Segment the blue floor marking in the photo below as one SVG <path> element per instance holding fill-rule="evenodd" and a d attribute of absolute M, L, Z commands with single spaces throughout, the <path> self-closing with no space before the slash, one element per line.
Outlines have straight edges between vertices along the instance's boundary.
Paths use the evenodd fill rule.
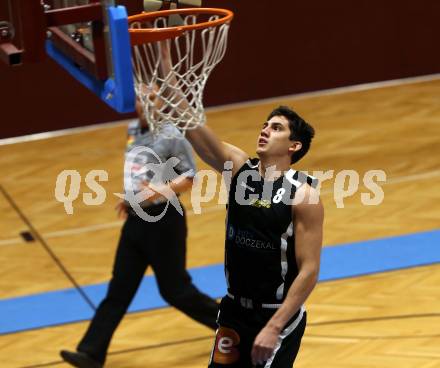
<path fill-rule="evenodd" d="M 12 333 L 22 331 L 54 325 L 63 324 L 81 319 L 90 319 L 93 315 L 93 311 L 89 305 L 76 289 L 66 289 L 27 296 L 0 300 L 0 334 Z"/>
<path fill-rule="evenodd" d="M 321 270 L 319 280 L 326 281 L 394 270 L 427 265 L 440 262 L 440 230 L 425 232 L 393 237 L 353 243 L 349 243 L 342 245 L 324 248 L 323 252 Z"/>
<path fill-rule="evenodd" d="M 374 240 L 352 243 L 323 248 L 321 269 L 319 281 L 327 281 L 364 275 L 432 264 L 440 262 L 440 230 Z M 81 321 L 90 319 L 95 311 L 86 303 L 77 290 L 72 288 L 27 296 L 4 299 L 0 300 L 0 334 L 5 334 Z M 223 269 L 223 265 L 213 265 L 189 270 L 194 282 L 204 293 L 217 298 L 223 296 L 226 290 Z M 153 276 L 145 276 L 139 290 L 128 311 L 134 312 L 164 307 L 166 304 L 160 296 Z M 94 285 L 84 286 L 83 290 L 97 306 L 107 291 L 107 283 Z"/>

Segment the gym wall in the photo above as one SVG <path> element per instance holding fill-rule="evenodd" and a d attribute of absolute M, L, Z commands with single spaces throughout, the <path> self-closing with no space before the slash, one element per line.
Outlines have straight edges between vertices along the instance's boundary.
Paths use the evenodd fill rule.
<path fill-rule="evenodd" d="M 436 73 L 440 72 L 440 23 L 438 19 L 440 4 L 439 0 L 336 0 L 332 1 L 320 0 L 301 1 L 295 0 L 283 0 L 276 2 L 257 0 L 205 0 L 204 5 L 210 7 L 225 7 L 234 11 L 235 15 L 230 34 L 228 50 L 225 59 L 214 71 L 206 89 L 205 98 L 206 105 L 210 106 L 364 83 Z M 66 73 L 49 58 L 45 63 L 9 68 L 0 64 L 0 138 L 2 138 L 124 119 L 134 115 L 120 115 L 114 112 Z M 139 0 L 118 1 L 126 6 L 131 14 L 139 11 Z"/>

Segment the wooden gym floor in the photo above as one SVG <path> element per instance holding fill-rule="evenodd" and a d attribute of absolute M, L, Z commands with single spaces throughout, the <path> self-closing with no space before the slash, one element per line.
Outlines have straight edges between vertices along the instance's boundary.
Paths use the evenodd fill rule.
<path fill-rule="evenodd" d="M 324 181 L 322 195 L 326 213 L 324 246 L 416 233 L 440 228 L 440 80 L 429 81 L 314 95 L 246 105 L 210 111 L 207 122 L 223 139 L 241 147 L 253 156 L 259 128 L 270 110 L 278 104 L 289 104 L 315 126 L 317 135 L 311 151 L 296 168 L 303 170 L 355 170 L 362 176 L 367 170 L 380 169 L 387 173 L 387 182 L 383 184 L 384 202 L 376 206 L 366 206 L 361 203 L 362 184 L 359 192 L 344 200 L 345 208 L 338 208 L 333 198 L 333 180 Z M 125 127 L 124 123 L 93 130 L 46 139 L 0 146 L 0 217 L 0 298 L 7 299 L 74 287 L 66 272 L 81 286 L 108 281 L 121 223 L 112 211 L 117 199 L 112 193 L 121 191 Z M 320 283 L 308 301 L 309 323 L 296 366 L 300 368 L 387 367 L 440 368 L 440 264 L 430 265 Z M 206 366 L 212 343 L 212 332 L 170 308 L 127 314 L 114 337 L 105 367 L 193 368 Z M 60 348 L 73 349 L 85 330 L 88 321 L 0 335 L 0 367 L 65 367 L 58 355 Z M 221 263 L 223 259 L 224 211 L 214 200 L 204 205 L 202 216 L 192 213 L 189 196 L 184 196 L 189 222 L 188 268 Z M 69 216 L 53 195 L 57 176 L 64 169 L 77 169 L 83 178 L 92 168 L 108 171 L 110 181 L 102 183 L 108 198 L 100 206 L 85 206 L 81 199 L 83 192 L 90 191 L 82 184 L 79 199 L 73 202 L 74 214 Z M 33 242 L 25 242 L 19 234 L 32 228 L 42 237 Z M 1 315 L 0 321 L 8 319 L 8 315 Z M 198 161 L 199 169 L 207 168 Z"/>

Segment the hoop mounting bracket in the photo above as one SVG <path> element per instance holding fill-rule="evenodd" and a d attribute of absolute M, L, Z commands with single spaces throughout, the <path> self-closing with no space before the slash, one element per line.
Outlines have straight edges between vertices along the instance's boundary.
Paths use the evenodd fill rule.
<path fill-rule="evenodd" d="M 15 35 L 15 30 L 12 24 L 6 21 L 0 21 L 0 60 L 8 65 L 17 65 L 21 63 L 21 59 L 23 51 L 17 48 L 12 42 Z"/>

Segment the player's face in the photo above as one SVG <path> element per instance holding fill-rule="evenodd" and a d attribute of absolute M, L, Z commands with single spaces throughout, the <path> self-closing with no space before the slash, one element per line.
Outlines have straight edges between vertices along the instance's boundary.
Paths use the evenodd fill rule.
<path fill-rule="evenodd" d="M 289 139 L 291 133 L 288 120 L 283 116 L 275 116 L 263 124 L 257 143 L 257 148 L 256 152 L 258 155 L 281 156 L 289 155 L 291 153 L 289 150 L 294 142 Z"/>

